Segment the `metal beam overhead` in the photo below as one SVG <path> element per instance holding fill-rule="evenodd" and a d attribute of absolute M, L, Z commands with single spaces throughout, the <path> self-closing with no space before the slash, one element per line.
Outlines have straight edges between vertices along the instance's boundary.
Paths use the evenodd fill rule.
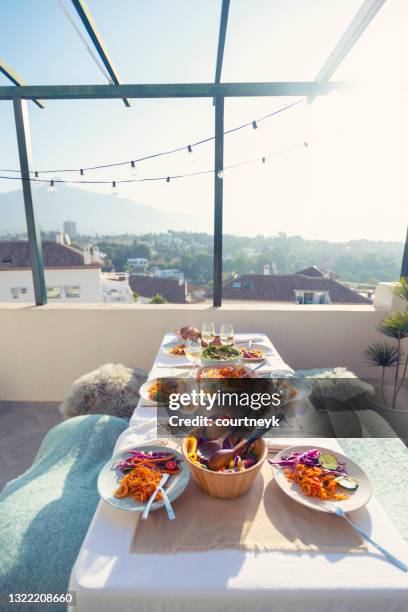
<path fill-rule="evenodd" d="M 32 190 L 32 183 L 29 179 L 30 175 L 31 148 L 28 116 L 27 101 L 19 99 L 13 99 L 15 122 L 21 173 L 23 194 L 26 218 L 34 291 L 36 305 L 42 305 L 47 303 L 47 296 L 44 273 L 44 268 L 40 229 L 36 219 Z"/>
<path fill-rule="evenodd" d="M 218 95 L 224 97 L 297 96 L 325 95 L 335 90 L 344 92 L 351 89 L 347 83 L 341 82 L 317 83 L 311 82 L 219 83 L 159 84 L 83 85 L 43 85 L 16 87 L 0 86 L 0 100 L 8 100 L 18 97 L 29 99 L 41 98 L 46 99 L 94 99 L 125 98 L 179 98 L 214 97 Z"/>
<path fill-rule="evenodd" d="M 222 70 L 223 61 L 225 44 L 228 19 L 230 3 L 230 0 L 223 0 L 221 10 L 220 24 L 219 31 L 216 65 L 215 78 L 215 83 L 220 83 Z"/>
<path fill-rule="evenodd" d="M 224 129 L 224 98 L 218 95 L 215 99 L 215 155 L 214 178 L 214 237 L 213 260 L 213 307 L 220 307 L 222 304 L 222 262 L 223 240 L 223 177 L 218 174 L 223 171 Z"/>
<path fill-rule="evenodd" d="M 114 84 L 119 86 L 120 82 L 120 77 L 109 55 L 109 53 L 101 35 L 98 30 L 94 19 L 90 10 L 85 0 L 71 0 L 74 7 L 94 45 Z M 123 101 L 128 108 L 131 102 L 124 96 Z"/>
<path fill-rule="evenodd" d="M 404 249 L 402 264 L 401 270 L 400 277 L 408 279 L 408 228 L 407 231 Z"/>
<path fill-rule="evenodd" d="M 319 72 L 314 80 L 321 84 L 327 82 L 357 42 L 383 5 L 386 0 L 365 0 L 348 26 L 331 53 Z"/>
<path fill-rule="evenodd" d="M 4 74 L 7 78 L 17 86 L 26 86 L 26 82 L 9 66 L 0 58 L 0 72 Z M 33 101 L 38 107 L 43 109 L 45 105 L 42 100 L 33 99 Z"/>

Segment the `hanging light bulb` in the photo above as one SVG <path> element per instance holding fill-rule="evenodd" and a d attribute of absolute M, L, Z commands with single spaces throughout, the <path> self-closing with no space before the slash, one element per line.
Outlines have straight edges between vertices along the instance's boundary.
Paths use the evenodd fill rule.
<path fill-rule="evenodd" d="M 261 160 L 262 164 L 265 164 L 266 162 L 266 157 L 262 157 Z"/>
<path fill-rule="evenodd" d="M 117 196 L 119 192 L 116 184 L 116 181 L 112 181 L 112 194 L 113 196 Z"/>
<path fill-rule="evenodd" d="M 37 187 L 40 185 L 39 179 L 39 175 L 38 171 L 35 171 L 34 174 L 34 186 Z"/>
<path fill-rule="evenodd" d="M 253 121 L 252 122 L 252 127 L 254 130 L 259 128 L 258 127 L 256 120 L 255 120 Z"/>
<path fill-rule="evenodd" d="M 188 144 L 187 151 L 188 155 L 191 162 L 196 162 L 197 160 L 197 156 L 195 151 L 190 144 L 189 146 Z"/>
<path fill-rule="evenodd" d="M 136 162 L 132 160 L 130 163 L 131 165 L 131 173 L 133 176 L 137 176 L 138 174 L 138 170 L 136 166 Z"/>
<path fill-rule="evenodd" d="M 53 179 L 51 179 L 48 187 L 48 191 L 50 192 L 54 192 L 56 191 L 56 187 Z"/>
<path fill-rule="evenodd" d="M 220 179 L 223 179 L 224 178 L 224 174 L 223 170 L 219 170 L 217 173 L 217 177 Z"/>
<path fill-rule="evenodd" d="M 82 169 L 80 169 L 80 176 L 84 176 L 84 170 Z"/>
<path fill-rule="evenodd" d="M 166 179 L 166 182 L 169 183 L 170 183 L 171 178 L 169 175 Z"/>
<path fill-rule="evenodd" d="M 309 144 L 306 140 L 303 144 L 303 146 L 307 149 L 309 146 Z"/>

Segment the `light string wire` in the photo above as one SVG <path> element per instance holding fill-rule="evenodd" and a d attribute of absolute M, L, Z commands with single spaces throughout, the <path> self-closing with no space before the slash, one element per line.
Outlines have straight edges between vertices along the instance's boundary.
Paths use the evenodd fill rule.
<path fill-rule="evenodd" d="M 268 160 L 274 157 L 282 155 L 297 149 L 306 148 L 310 142 L 316 142 L 308 138 L 308 141 L 300 143 L 272 153 L 248 160 L 243 161 L 228 165 L 216 170 L 215 169 L 198 171 L 182 174 L 166 176 L 148 177 L 142 178 L 115 180 L 76 180 L 52 179 L 52 183 L 81 184 L 105 184 L 114 185 L 122 184 L 143 182 L 166 181 L 174 180 L 202 175 L 214 174 L 215 172 L 224 171 L 247 165 L 253 164 L 261 162 L 263 165 Z M 14 176 L 6 176 L 0 175 L 0 179 L 11 180 L 24 180 L 39 184 L 44 183 L 51 183 L 48 179 Z"/>
<path fill-rule="evenodd" d="M 77 172 L 82 174 L 87 171 L 117 167 L 121 166 L 138 164 L 144 161 L 162 156 L 169 155 L 182 151 L 193 149 L 193 148 L 215 140 L 215 135 L 193 142 L 189 145 L 181 146 L 130 160 L 105 164 L 78 168 L 62 169 L 29 170 L 29 174 L 33 174 L 37 177 L 38 174 L 54 173 Z M 224 131 L 224 135 L 231 134 L 250 126 L 254 127 L 258 124 L 285 111 L 294 107 L 305 101 L 308 98 L 302 98 L 290 104 L 280 108 L 259 118 Z M 21 174 L 21 170 L 11 169 L 0 169 L 0 172 L 5 172 Z M 110 182 L 112 181 L 92 181 L 97 183 Z M 71 181 L 74 183 L 82 181 Z M 197 174 L 196 172 L 189 175 Z"/>

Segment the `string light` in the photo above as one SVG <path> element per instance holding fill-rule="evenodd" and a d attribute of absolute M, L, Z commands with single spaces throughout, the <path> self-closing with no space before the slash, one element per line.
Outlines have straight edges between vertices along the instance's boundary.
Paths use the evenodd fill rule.
<path fill-rule="evenodd" d="M 193 149 L 192 145 L 188 145 L 187 148 L 188 158 L 189 156 L 190 161 L 194 163 L 195 162 L 197 161 L 197 156 L 195 150 L 196 149 Z"/>
<path fill-rule="evenodd" d="M 82 169 L 80 169 L 80 176 L 84 176 L 84 170 Z"/>
<path fill-rule="evenodd" d="M 129 160 L 111 163 L 86 167 L 79 169 L 70 168 L 60 169 L 46 169 L 39 171 L 42 173 L 55 173 L 82 172 L 116 167 L 131 164 L 132 169 L 134 164 L 147 160 L 176 153 L 185 150 L 186 146 L 180 146 L 172 149 L 151 154 L 145 156 L 133 161 L 133 164 Z M 240 125 L 224 131 L 224 135 L 229 135 L 252 125 L 253 129 L 257 129 L 259 123 L 277 115 L 304 102 L 308 98 L 301 98 L 287 105 L 269 113 L 257 119 Z M 194 149 L 200 145 L 214 141 L 215 136 L 211 136 L 195 142 L 187 146 L 188 153 L 194 153 Z M 0 172 L 9 172 L 21 174 L 21 170 L 11 169 L 13 170 L 0 169 Z"/>
<path fill-rule="evenodd" d="M 131 173 L 133 176 L 137 176 L 138 174 L 138 169 L 137 169 L 135 161 L 132 160 L 130 163 L 131 167 Z"/>
<path fill-rule="evenodd" d="M 54 192 L 56 191 L 56 187 L 53 179 L 51 179 L 49 184 L 48 191 L 50 192 Z"/>
<path fill-rule="evenodd" d="M 224 178 L 224 171 L 247 165 L 261 162 L 264 164 L 270 159 L 282 155 L 299 148 L 309 147 L 310 142 L 314 142 L 309 140 L 308 142 L 302 142 L 266 155 L 252 159 L 235 163 L 224 167 L 218 171 L 212 170 L 202 170 L 169 176 L 157 176 L 132 179 L 125 179 L 117 181 L 105 180 L 68 180 L 57 178 L 49 181 L 38 177 L 39 172 L 35 172 L 36 178 L 32 178 L 28 176 L 10 176 L 0 175 L 0 179 L 17 181 L 26 180 L 40 184 L 49 182 L 49 186 L 55 188 L 55 183 L 74 184 L 95 184 L 99 185 L 106 184 L 111 184 L 114 189 L 118 184 L 125 183 L 130 183 L 164 181 L 169 182 L 173 179 L 177 179 L 202 175 L 216 174 L 220 179 Z"/>
<path fill-rule="evenodd" d="M 118 191 L 118 190 L 117 186 L 116 181 L 112 181 L 112 194 L 113 196 L 117 196 L 119 192 Z"/>

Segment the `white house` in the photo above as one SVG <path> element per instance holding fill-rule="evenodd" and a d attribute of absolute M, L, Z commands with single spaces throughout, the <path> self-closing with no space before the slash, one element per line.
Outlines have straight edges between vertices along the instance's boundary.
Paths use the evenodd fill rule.
<path fill-rule="evenodd" d="M 47 297 L 50 302 L 66 302 L 75 303 L 79 302 L 98 303 L 105 301 L 125 301 L 117 299 L 118 291 L 112 292 L 109 286 L 104 285 L 99 252 L 97 247 L 85 247 L 83 253 L 69 246 L 58 242 L 44 241 L 42 245 L 44 262 Z M 27 302 L 35 302 L 31 268 L 31 261 L 28 242 L 24 241 L 0 241 L 0 302 L 20 301 Z M 122 282 L 115 285 L 121 294 L 126 294 L 127 301 L 133 301 L 133 296 L 127 278 Z"/>

